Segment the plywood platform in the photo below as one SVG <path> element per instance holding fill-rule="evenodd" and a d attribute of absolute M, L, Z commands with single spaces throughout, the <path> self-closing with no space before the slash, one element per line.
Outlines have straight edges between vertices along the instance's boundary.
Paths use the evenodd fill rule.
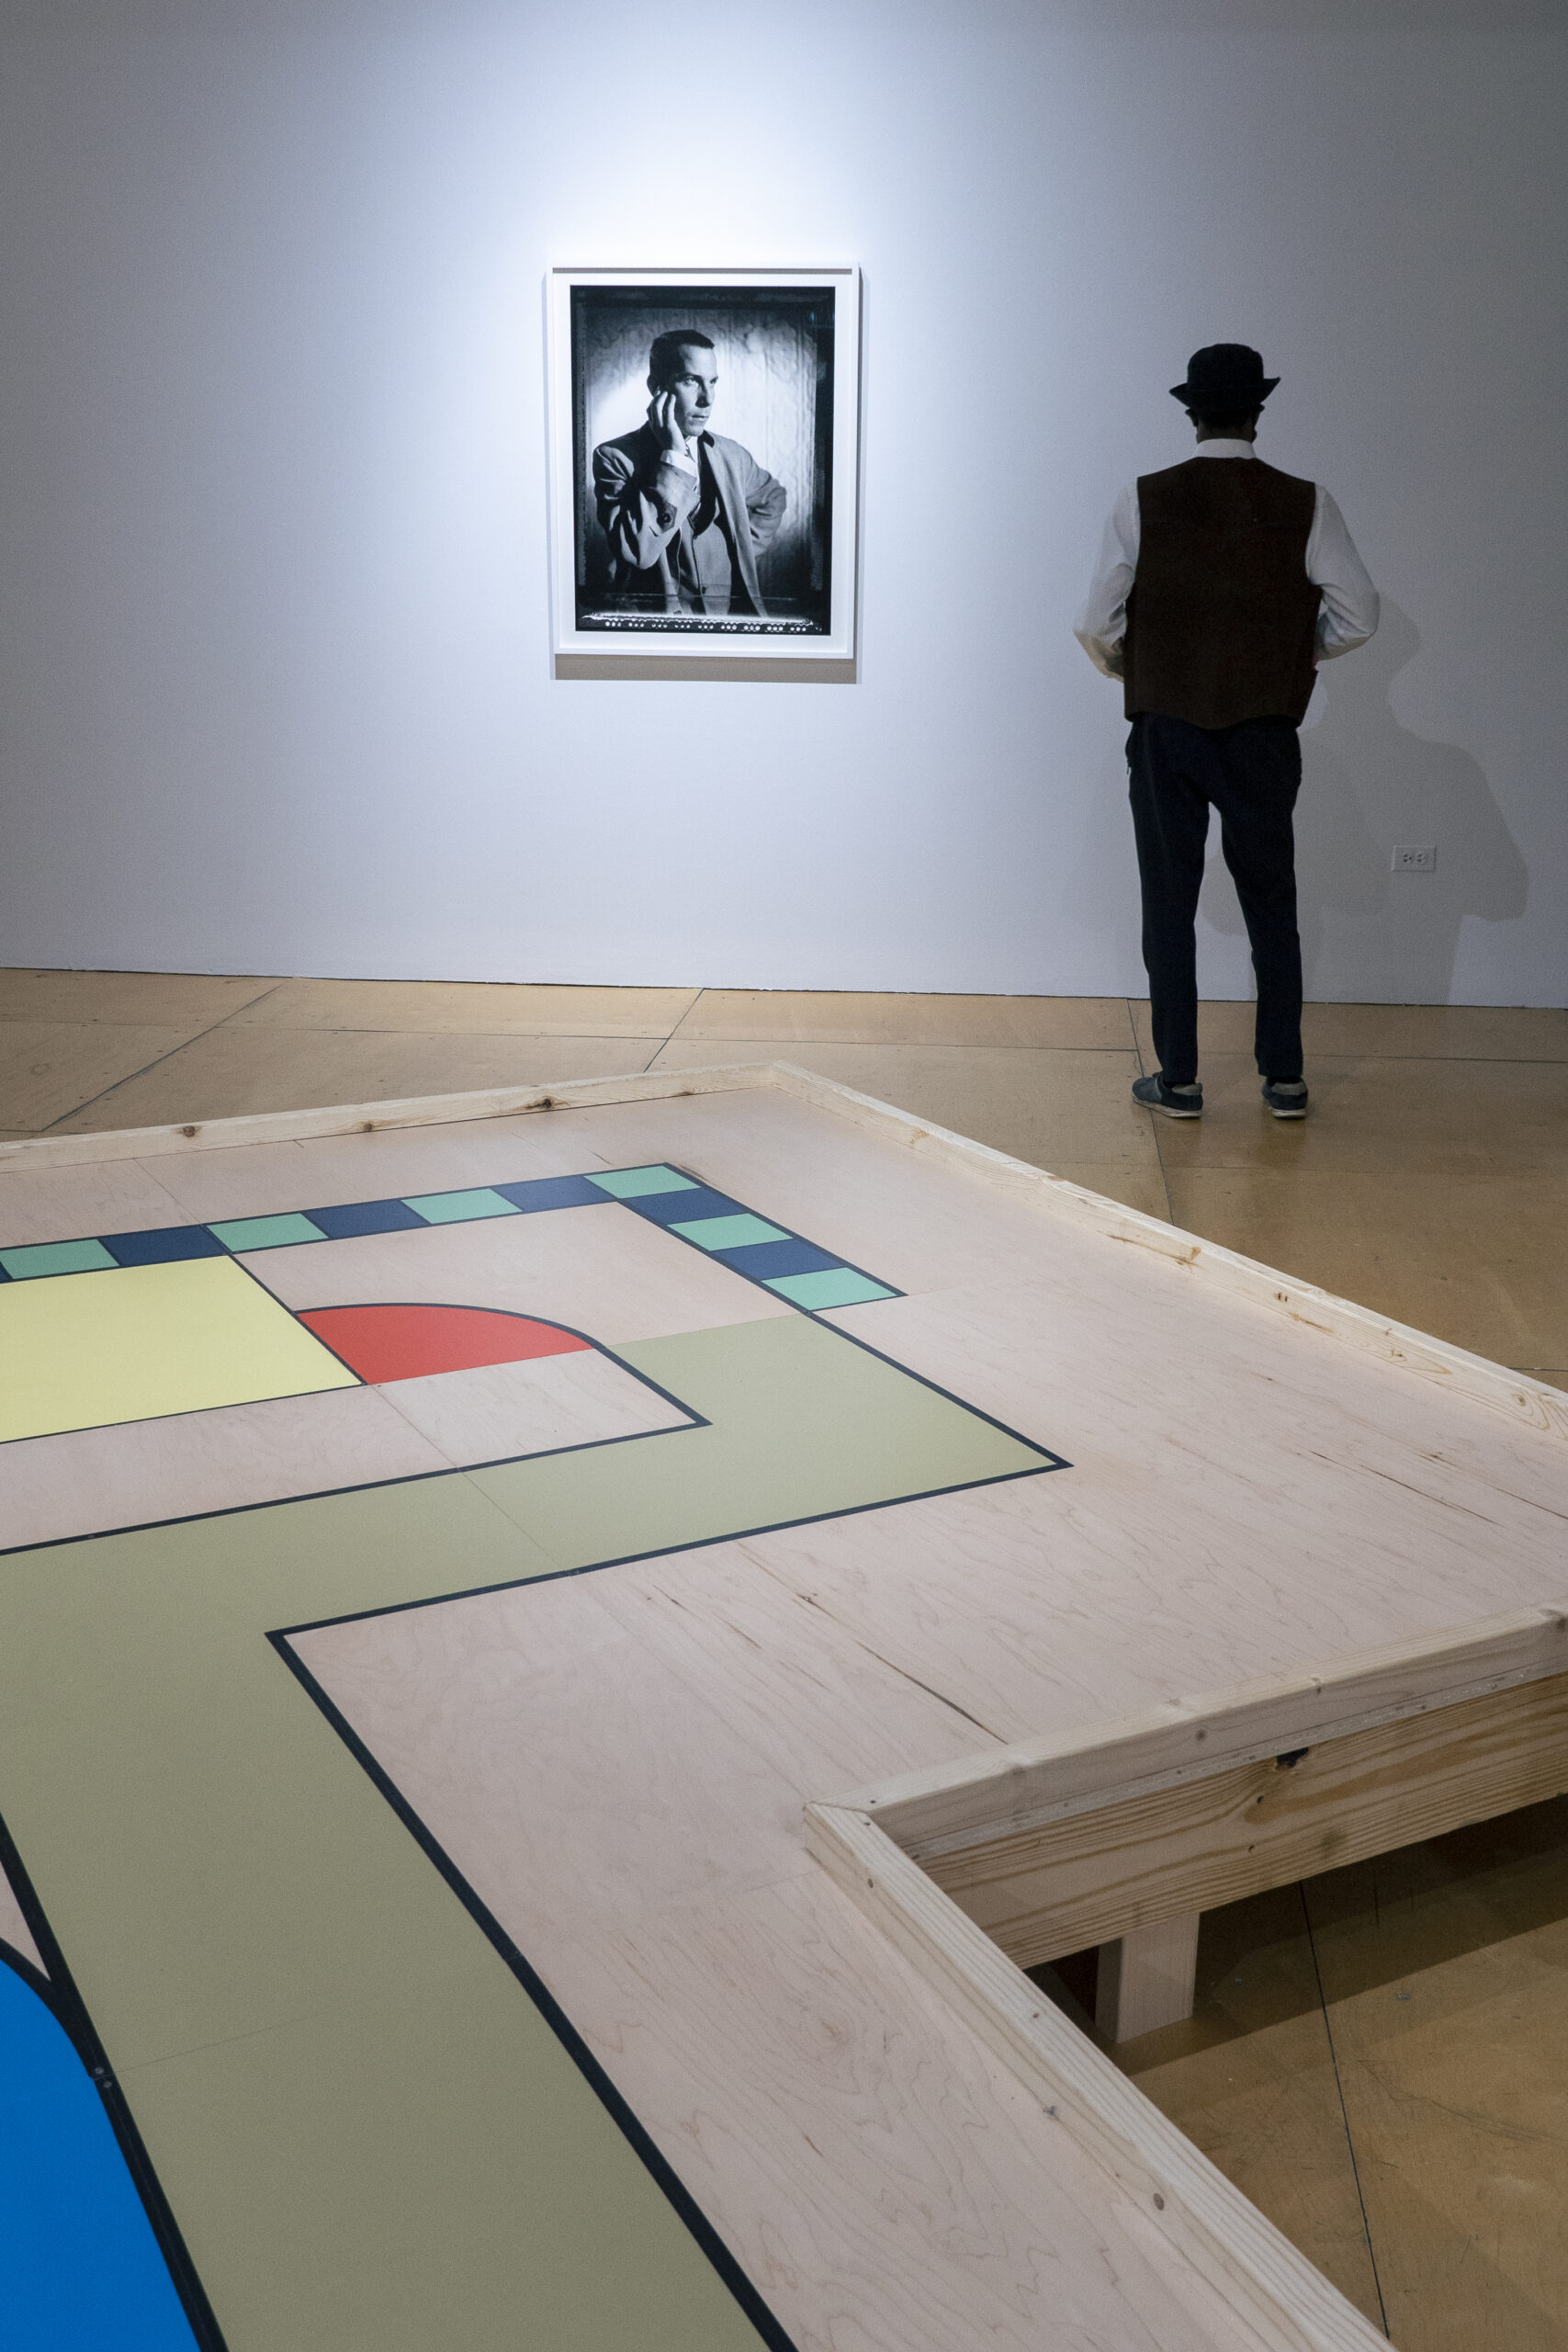
<path fill-rule="evenodd" d="M 1294 2292 L 1292 2252 L 1259 2222 L 1252 2272 L 1225 2267 L 1235 2194 L 1198 2167 L 1167 2196 L 1093 2135 L 822 1868 L 807 1843 L 806 1807 L 1181 1702 L 1562 1600 L 1568 1399 L 825 1084 L 758 1067 L 493 1097 L 7 1147 L 0 1154 L 0 1326 L 79 1335 L 6 1396 L 17 1433 L 0 1451 L 0 1808 L 16 1849 L 0 1933 L 117 2079 L 153 2215 L 197 2340 L 298 2352 L 498 2346 L 699 2347 L 1194 2347 L 1373 2341 L 1332 2290 Z M 413 1310 L 483 1309 L 570 1337 L 511 1363 L 366 1377 L 307 1318 L 391 1305 L 410 1310 L 409 1346 L 435 1344 Z"/>

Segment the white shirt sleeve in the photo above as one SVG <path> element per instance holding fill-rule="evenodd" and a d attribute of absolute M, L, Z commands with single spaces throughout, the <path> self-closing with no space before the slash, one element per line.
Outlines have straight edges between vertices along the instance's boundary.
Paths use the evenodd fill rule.
<path fill-rule="evenodd" d="M 1367 642 L 1379 626 L 1380 598 L 1353 544 L 1337 503 L 1322 485 L 1316 487 L 1314 514 L 1306 552 L 1307 577 L 1323 591 L 1317 627 L 1317 646 L 1319 661 L 1337 657 Z"/>
<path fill-rule="evenodd" d="M 1109 677 L 1120 679 L 1123 673 L 1122 647 L 1126 631 L 1126 601 L 1134 582 L 1140 545 L 1141 523 L 1136 482 L 1122 490 L 1106 525 L 1094 577 L 1074 625 L 1075 635 L 1097 668 Z"/>

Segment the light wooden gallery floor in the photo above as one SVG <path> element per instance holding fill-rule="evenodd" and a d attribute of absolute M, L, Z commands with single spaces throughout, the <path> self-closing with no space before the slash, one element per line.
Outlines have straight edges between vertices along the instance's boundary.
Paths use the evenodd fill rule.
<path fill-rule="evenodd" d="M 1314 1005 L 1305 1025 L 1314 1115 L 1302 1126 L 1273 1122 L 1259 1109 L 1246 1005 L 1205 1007 L 1201 1031 L 1207 1114 L 1199 1125 L 1153 1120 L 1129 1102 L 1130 1079 L 1152 1066 L 1145 1006 L 1130 1001 L 876 996 L 32 972 L 0 971 L 0 1137 L 181 1122 L 259 1111 L 768 1057 L 797 1062 L 1504 1363 L 1568 1385 L 1568 1012 Z M 1137 2080 L 1406 2352 L 1545 2352 L 1568 2341 L 1568 1800 L 1210 1915 L 1204 1921 L 1196 2016 L 1118 2053 Z M 1086 1973 L 1066 1968 L 1067 1996 L 1093 1999 Z"/>

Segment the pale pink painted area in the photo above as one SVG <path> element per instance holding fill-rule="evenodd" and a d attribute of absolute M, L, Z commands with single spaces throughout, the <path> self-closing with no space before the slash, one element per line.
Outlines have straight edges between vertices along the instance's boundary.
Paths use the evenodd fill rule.
<path fill-rule="evenodd" d="M 397 1301 L 479 1306 L 558 1322 L 606 1347 L 793 1314 L 788 1303 L 618 1204 L 485 1219 L 245 1253 L 241 1262 L 293 1311 L 330 1306 Z"/>
<path fill-rule="evenodd" d="M 939 2352 L 962 2345 L 1029 2352 L 1057 2337 L 1133 2352 L 1241 2352 L 1253 2338 L 1222 2309 L 1183 2310 L 1179 2267 L 1055 2121 L 815 1865 L 801 1838 L 802 1804 L 898 1764 L 958 1758 L 985 1744 L 986 1733 L 944 1698 L 940 1661 L 918 1676 L 837 1622 L 836 1594 L 795 1578 L 765 1537 L 311 1630 L 292 1645 L 398 1788 L 536 1968 L 804 2352 L 853 2345 Z M 909 1566 L 925 1555 L 924 1504 L 837 1522 L 863 1530 L 881 1521 Z"/>
<path fill-rule="evenodd" d="M 591 1347 L 564 1356 L 244 1405 L 0 1444 L 0 1540 L 7 1549 L 286 1499 L 688 1426 L 691 1416 L 629 1371 Z"/>
<path fill-rule="evenodd" d="M 457 1465 L 473 1464 L 690 1426 L 691 1416 L 632 1373 L 594 1349 L 567 1354 L 398 1381 L 380 1391 L 386 1401 Z"/>
<path fill-rule="evenodd" d="M 0 1444 L 0 1525 L 7 1549 L 450 1469 L 449 1458 L 371 1388 L 355 1387 Z"/>

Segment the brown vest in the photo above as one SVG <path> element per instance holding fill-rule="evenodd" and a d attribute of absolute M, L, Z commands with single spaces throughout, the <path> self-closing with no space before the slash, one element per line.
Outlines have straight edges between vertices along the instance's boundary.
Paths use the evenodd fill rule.
<path fill-rule="evenodd" d="M 1300 723 L 1312 694 L 1316 619 L 1321 591 L 1305 577 L 1305 553 L 1314 514 L 1315 487 L 1255 459 L 1198 458 L 1139 480 L 1140 547 L 1134 588 L 1129 595 L 1124 662 L 1126 713 L 1158 712 L 1212 729 L 1259 717 L 1283 716 Z"/>

